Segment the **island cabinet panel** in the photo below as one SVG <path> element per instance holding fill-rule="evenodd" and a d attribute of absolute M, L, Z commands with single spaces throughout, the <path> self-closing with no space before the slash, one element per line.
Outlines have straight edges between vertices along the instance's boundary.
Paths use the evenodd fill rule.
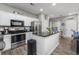
<path fill-rule="evenodd" d="M 53 36 L 51 37 L 49 36 L 45 41 L 45 54 L 51 54 L 55 48 L 56 48 L 59 43 L 59 34 L 54 34 L 54 38 Z"/>
<path fill-rule="evenodd" d="M 45 37 L 37 35 L 33 35 L 33 39 L 35 39 L 37 43 L 37 54 L 40 55 L 48 55 L 52 53 L 58 45 L 59 43 L 59 33 L 55 33 L 57 34 L 53 34 Z"/>

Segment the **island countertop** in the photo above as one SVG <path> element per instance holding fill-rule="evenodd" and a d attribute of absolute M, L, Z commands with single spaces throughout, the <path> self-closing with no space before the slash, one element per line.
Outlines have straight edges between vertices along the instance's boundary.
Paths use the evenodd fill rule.
<path fill-rule="evenodd" d="M 50 34 L 46 32 L 38 34 L 37 33 L 33 33 L 33 35 L 41 36 L 42 37 L 46 37 L 59 33 L 59 32 L 52 33 Z"/>

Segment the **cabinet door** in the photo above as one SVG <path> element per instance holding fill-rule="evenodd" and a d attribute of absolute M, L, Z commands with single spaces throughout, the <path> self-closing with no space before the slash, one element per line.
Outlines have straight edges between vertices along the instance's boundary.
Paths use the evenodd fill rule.
<path fill-rule="evenodd" d="M 34 18 L 26 17 L 25 20 L 25 26 L 31 26 L 31 22 L 34 21 L 38 21 L 38 19 Z"/>
<path fill-rule="evenodd" d="M 3 51 L 11 49 L 11 35 L 4 35 L 4 41 L 6 45 Z"/>
<path fill-rule="evenodd" d="M 26 35 L 26 42 L 27 44 L 27 40 L 33 39 L 32 38 L 32 32 L 27 32 Z"/>
<path fill-rule="evenodd" d="M 5 26 L 10 26 L 10 22 L 9 13 L 1 12 L 0 13 L 0 25 L 5 25 L 3 26 L 7 25 Z"/>

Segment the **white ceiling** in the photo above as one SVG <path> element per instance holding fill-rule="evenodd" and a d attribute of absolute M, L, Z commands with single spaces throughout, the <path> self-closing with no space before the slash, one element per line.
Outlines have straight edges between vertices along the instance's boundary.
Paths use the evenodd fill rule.
<path fill-rule="evenodd" d="M 40 8 L 43 8 L 45 10 L 42 12 L 52 17 L 58 17 L 62 15 L 68 15 L 68 13 L 74 13 L 78 12 L 79 7 L 79 3 L 58 3 L 54 6 L 52 6 L 52 3 L 34 3 L 33 7 L 32 5 L 29 4 L 31 3 L 10 3 L 6 4 L 9 5 L 23 10 L 26 11 L 33 13 L 35 15 L 39 14 L 40 12 Z"/>

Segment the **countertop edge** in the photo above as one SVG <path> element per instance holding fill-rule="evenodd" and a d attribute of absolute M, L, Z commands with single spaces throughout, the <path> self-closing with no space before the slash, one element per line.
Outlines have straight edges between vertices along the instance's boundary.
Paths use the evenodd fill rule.
<path fill-rule="evenodd" d="M 51 34 L 45 36 L 39 35 L 33 33 L 33 35 L 39 36 L 42 37 L 48 37 L 55 34 L 58 34 L 59 32 Z"/>

